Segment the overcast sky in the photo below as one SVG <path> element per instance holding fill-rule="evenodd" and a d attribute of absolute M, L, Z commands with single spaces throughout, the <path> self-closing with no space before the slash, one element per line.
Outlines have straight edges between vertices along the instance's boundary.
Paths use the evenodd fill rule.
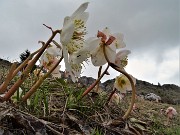
<path fill-rule="evenodd" d="M 126 45 L 126 49 L 130 49 L 132 53 L 129 56 L 129 63 L 126 70 L 136 78 L 156 84 L 159 82 L 161 84 L 175 84 L 180 85 L 179 71 L 180 49 L 180 5 L 179 0 L 95 0 L 91 0 L 87 10 L 91 14 L 87 23 L 88 36 L 95 36 L 97 30 L 101 30 L 106 26 L 110 28 L 112 33 L 116 33 L 119 32 L 124 34 L 124 38 Z M 49 30 L 42 25 L 44 23 L 50 26 L 54 29 L 61 29 L 64 17 L 72 14 L 80 4 L 87 1 L 81 0 L 0 0 L 0 7 L 0 58 L 11 60 L 19 60 L 19 54 L 28 49 L 33 52 L 42 45 L 37 44 L 39 40 L 46 41 L 51 34 Z M 97 68 L 93 68 L 92 66 L 88 66 L 83 71 L 83 75 L 86 75 L 96 77 L 97 72 Z M 111 79 L 120 74 L 115 71 L 109 70 L 111 76 L 107 76 L 102 80 Z"/>

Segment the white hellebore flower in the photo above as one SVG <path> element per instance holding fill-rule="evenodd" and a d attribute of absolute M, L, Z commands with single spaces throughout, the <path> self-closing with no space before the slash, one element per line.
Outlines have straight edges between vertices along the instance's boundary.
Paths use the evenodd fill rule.
<path fill-rule="evenodd" d="M 41 57 L 40 64 L 42 67 L 43 65 L 46 70 L 50 70 L 54 65 L 55 67 L 55 65 L 58 61 L 60 59 L 56 58 L 59 56 L 62 57 L 62 50 L 54 45 L 50 45 L 47 49 L 43 54 Z M 60 65 L 58 65 L 53 71 L 52 73 L 51 73 L 53 77 L 59 77 L 57 78 L 61 77 L 61 75 L 59 71 Z"/>
<path fill-rule="evenodd" d="M 53 63 L 55 56 L 51 55 L 49 53 L 48 54 L 46 50 L 42 55 L 40 59 L 40 66 L 45 66 L 43 67 L 47 70 L 49 70 L 50 65 Z"/>
<path fill-rule="evenodd" d="M 126 93 L 127 90 L 131 90 L 132 89 L 131 86 L 129 79 L 123 74 L 121 74 L 121 75 L 116 77 L 114 85 L 114 87 L 122 93 Z M 132 79 L 134 84 L 136 83 L 136 79 L 132 76 L 130 75 Z"/>
<path fill-rule="evenodd" d="M 115 61 L 116 53 L 116 49 L 118 49 L 124 47 L 125 47 L 125 45 L 123 41 L 123 37 L 122 34 L 111 34 L 109 28 L 106 27 L 102 32 L 98 31 L 97 37 L 100 39 L 98 43 L 99 44 L 95 44 L 97 45 L 92 47 L 94 47 L 94 49 L 92 49 L 91 54 L 91 60 L 94 66 L 101 66 L 107 63 L 107 62 L 104 55 L 103 48 L 104 43 L 105 45 L 105 49 L 107 56 L 110 61 L 110 62 L 114 63 Z M 97 42 L 98 41 L 94 39 L 93 38 L 91 42 L 94 43 L 93 39 L 94 40 Z"/>
<path fill-rule="evenodd" d="M 61 78 L 61 74 L 59 70 L 61 66 L 59 64 L 52 72 L 52 74 L 51 72 L 52 77 L 57 78 Z M 54 65 L 55 66 L 59 59 L 58 59 L 55 57 L 51 65 L 50 66 L 51 69 Z"/>
<path fill-rule="evenodd" d="M 114 93 L 111 99 L 112 103 L 113 101 L 118 104 L 119 104 L 124 97 L 124 95 L 118 93 Z"/>
<path fill-rule="evenodd" d="M 174 110 L 174 108 L 170 106 L 171 107 L 168 107 L 165 113 L 168 117 L 168 118 L 172 119 L 173 117 L 173 116 L 177 115 L 177 112 L 175 108 Z"/>
<path fill-rule="evenodd" d="M 78 70 L 74 70 L 73 71 L 72 66 L 74 64 L 79 64 L 73 67 L 79 67 L 82 65 L 78 65 L 81 63 L 78 63 L 73 61 L 77 59 L 74 58 L 74 52 L 76 57 L 76 52 L 77 52 L 83 48 L 84 42 L 84 37 L 86 33 L 86 29 L 85 24 L 89 16 L 88 12 L 83 12 L 87 9 L 88 5 L 88 2 L 87 2 L 83 4 L 70 16 L 65 17 L 63 26 L 62 31 L 60 36 L 60 40 L 62 44 L 63 49 L 63 53 L 66 70 L 71 76 L 71 77 L 74 83 L 75 81 L 75 76 L 78 75 L 79 77 L 79 71 L 81 71 L 81 68 L 76 69 Z M 77 73 L 75 72 L 77 71 Z"/>

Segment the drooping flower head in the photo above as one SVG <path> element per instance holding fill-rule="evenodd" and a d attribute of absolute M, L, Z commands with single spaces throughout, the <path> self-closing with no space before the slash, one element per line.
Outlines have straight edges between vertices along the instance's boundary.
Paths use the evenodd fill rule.
<path fill-rule="evenodd" d="M 126 93 L 127 90 L 131 90 L 132 89 L 131 86 L 130 82 L 126 76 L 122 74 L 121 75 L 116 77 L 114 85 L 114 87 L 122 93 Z M 134 85 L 136 83 L 136 79 L 132 76 L 130 77 L 132 78 Z"/>
<path fill-rule="evenodd" d="M 92 49 L 91 54 L 91 60 L 94 66 L 101 66 L 107 63 L 107 62 L 104 55 L 103 49 L 103 45 L 105 45 L 106 50 L 106 54 L 108 58 L 111 61 L 109 62 L 115 63 L 116 53 L 116 49 L 118 49 L 124 47 L 125 47 L 125 45 L 123 41 L 123 37 L 122 36 L 121 38 L 122 34 L 111 34 L 109 28 L 106 27 L 106 28 L 101 31 L 98 31 L 97 36 L 98 40 L 94 38 L 94 40 L 92 37 L 92 41 L 90 43 L 92 42 L 93 44 L 94 49 Z M 95 40 L 97 42 L 95 46 L 94 44 Z M 92 46 L 91 43 L 90 45 Z"/>

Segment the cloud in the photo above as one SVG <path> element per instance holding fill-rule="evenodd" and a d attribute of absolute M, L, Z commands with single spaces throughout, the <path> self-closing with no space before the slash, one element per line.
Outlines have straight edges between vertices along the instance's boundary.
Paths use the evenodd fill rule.
<path fill-rule="evenodd" d="M 130 0 L 123 1 L 119 0 L 115 0 L 111 1 L 107 0 L 97 0 L 99 1 L 89 0 L 90 2 L 89 6 L 87 10 L 90 14 L 87 26 L 88 36 L 94 36 L 97 32 L 97 30 L 101 30 L 107 26 L 112 30 L 112 33 L 120 32 L 124 34 L 124 39 L 128 49 L 130 49 L 132 53 L 129 58 L 129 65 L 127 68 L 131 73 L 140 78 L 154 82 L 161 81 L 165 83 L 173 82 L 177 84 L 177 81 L 170 81 L 173 75 L 178 80 L 176 73 L 172 74 L 166 73 L 169 75 L 163 77 L 163 73 L 167 72 L 164 67 L 172 68 L 171 69 L 176 71 L 179 66 L 173 63 L 179 61 L 179 57 L 166 61 L 166 56 L 172 48 L 178 48 L 180 44 L 180 38 L 179 4 L 179 0 L 169 1 L 171 0 L 138 0 L 134 1 Z M 73 1 L 75 0 L 68 0 L 64 1 L 56 0 L 51 1 L 47 0 L 35 0 L 27 1 L 21 0 L 17 1 L 7 0 L 0 0 L 0 11 L 1 15 L 0 22 L 0 46 L 1 44 L 0 55 L 1 58 L 8 58 L 11 60 L 19 60 L 19 54 L 28 49 L 33 52 L 41 46 L 38 44 L 38 40 L 47 41 L 50 36 L 51 32 L 41 24 L 45 23 L 55 29 L 61 29 L 63 22 L 63 18 L 68 15 L 71 15 L 80 4 L 84 2 L 83 0 Z M 96 74 L 97 68 L 93 68 L 92 73 L 86 73 L 89 74 Z M 113 71 L 112 76 L 108 76 L 105 78 L 114 77 L 118 73 Z M 55 37 L 58 42 L 60 37 Z M 130 69 L 130 67 L 134 67 L 134 69 Z"/>
<path fill-rule="evenodd" d="M 166 83 L 168 81 L 170 83 L 172 83 L 179 84 L 180 86 L 179 81 L 180 83 L 179 77 L 180 73 L 179 68 L 179 48 L 177 47 L 173 48 L 170 48 L 172 49 L 166 51 L 165 53 L 164 51 L 163 57 L 164 55 L 163 59 L 164 58 L 162 62 L 160 64 L 158 68 L 158 70 L 157 79 L 163 81 L 161 82 Z"/>
<path fill-rule="evenodd" d="M 158 62 L 156 60 L 156 54 L 155 57 L 153 53 L 151 53 L 145 52 L 135 56 L 131 55 L 130 54 L 129 63 L 127 67 L 127 71 L 128 71 L 133 74 L 136 78 L 148 81 L 156 84 L 159 82 L 163 84 L 166 83 L 174 84 L 178 84 L 179 86 L 179 78 L 178 76 L 180 75 L 179 70 L 179 47 L 172 47 L 172 48 L 167 50 L 163 52 L 158 52 L 161 54 L 161 58 L 162 60 Z"/>

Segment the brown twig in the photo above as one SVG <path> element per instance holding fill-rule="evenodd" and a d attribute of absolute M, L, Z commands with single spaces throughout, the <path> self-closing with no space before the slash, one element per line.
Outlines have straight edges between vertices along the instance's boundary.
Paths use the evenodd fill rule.
<path fill-rule="evenodd" d="M 52 34 L 53 32 L 53 31 L 52 27 L 48 26 L 45 24 L 43 24 L 44 26 L 51 30 Z"/>

